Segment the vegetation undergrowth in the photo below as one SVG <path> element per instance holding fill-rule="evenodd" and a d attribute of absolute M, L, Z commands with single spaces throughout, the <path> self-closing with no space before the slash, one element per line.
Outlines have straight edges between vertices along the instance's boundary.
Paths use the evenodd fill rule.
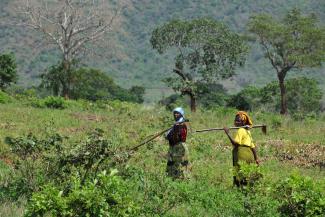
<path fill-rule="evenodd" d="M 133 153 L 127 150 L 150 135 L 170 126 L 173 122 L 170 112 L 158 107 L 149 108 L 130 103 L 120 102 L 104 102 L 92 103 L 84 101 L 68 101 L 65 109 L 39 108 L 13 102 L 0 105 L 2 111 L 0 115 L 2 132 L 0 146 L 0 180 L 1 192 L 0 197 L 3 204 L 0 210 L 0 215 L 25 216 L 46 215 L 63 216 L 195 216 L 320 216 L 324 209 L 324 149 L 325 143 L 322 133 L 325 127 L 321 115 L 314 119 L 307 118 L 302 121 L 269 113 L 257 112 L 250 113 L 255 124 L 263 123 L 267 125 L 267 136 L 258 129 L 252 130 L 262 162 L 260 168 L 248 168 L 245 172 L 253 172 L 257 169 L 264 176 L 259 182 L 246 189 L 239 189 L 232 187 L 231 147 L 223 132 L 197 133 L 192 132 L 198 129 L 213 127 L 231 126 L 236 110 L 221 107 L 187 114 L 190 121 L 190 127 L 188 141 L 192 170 L 191 179 L 184 181 L 175 181 L 165 176 L 167 144 L 161 136 Z M 12 214 L 8 212 L 9 207 L 15 207 L 16 213 Z M 291 176 L 293 170 L 297 171 Z"/>

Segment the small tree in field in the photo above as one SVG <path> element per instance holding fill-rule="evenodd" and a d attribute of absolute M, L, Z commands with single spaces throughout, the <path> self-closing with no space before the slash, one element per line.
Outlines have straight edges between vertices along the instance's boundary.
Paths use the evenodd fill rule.
<path fill-rule="evenodd" d="M 279 21 L 272 17 L 264 14 L 251 17 L 248 25 L 249 31 L 255 34 L 259 42 L 264 49 L 266 58 L 268 58 L 276 71 L 279 83 L 281 98 L 281 114 L 287 114 L 287 104 L 285 82 L 285 78 L 288 72 L 293 69 L 300 69 L 306 67 L 313 67 L 320 66 L 325 59 L 325 28 L 317 26 L 317 20 L 315 15 L 303 16 L 299 10 L 294 9 L 287 13 L 285 18 Z"/>
<path fill-rule="evenodd" d="M 52 1 L 48 0 L 17 0 L 19 11 L 22 16 L 19 21 L 18 24 L 22 26 L 31 28 L 41 33 L 48 45 L 54 45 L 62 54 L 61 59 L 64 75 L 64 79 L 60 82 L 63 86 L 62 94 L 68 99 L 71 91 L 72 76 L 70 76 L 72 62 L 83 54 L 89 53 L 89 45 L 99 41 L 104 38 L 105 34 L 109 32 L 112 28 L 113 22 L 118 15 L 119 9 L 112 3 L 108 1 L 95 0 L 91 1 L 69 0 L 56 0 Z"/>
<path fill-rule="evenodd" d="M 9 86 L 17 81 L 17 72 L 15 58 L 12 54 L 4 54 L 0 55 L 0 89 L 3 90 L 8 86 Z"/>
<path fill-rule="evenodd" d="M 152 34 L 151 41 L 152 46 L 161 54 L 165 53 L 169 49 L 174 50 L 176 55 L 175 60 L 175 65 L 173 72 L 178 77 L 170 77 L 166 79 L 167 84 L 177 91 L 180 91 L 182 95 L 189 95 L 191 102 L 191 111 L 195 111 L 199 87 L 203 84 L 212 84 L 217 82 L 220 78 L 224 79 L 233 76 L 236 66 L 244 64 L 247 48 L 243 41 L 239 35 L 231 31 L 223 24 L 211 19 L 201 18 L 188 21 L 175 20 L 167 23 L 155 29 Z"/>

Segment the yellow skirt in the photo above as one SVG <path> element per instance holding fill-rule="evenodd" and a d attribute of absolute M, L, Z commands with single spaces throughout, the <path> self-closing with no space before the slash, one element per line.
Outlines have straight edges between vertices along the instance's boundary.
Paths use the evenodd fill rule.
<path fill-rule="evenodd" d="M 250 178 L 244 177 L 240 172 L 240 163 L 245 163 L 250 164 L 255 162 L 253 152 L 251 148 L 247 146 L 235 146 L 232 153 L 233 154 L 233 158 L 234 174 L 234 184 L 239 187 L 245 185 L 247 185 Z"/>

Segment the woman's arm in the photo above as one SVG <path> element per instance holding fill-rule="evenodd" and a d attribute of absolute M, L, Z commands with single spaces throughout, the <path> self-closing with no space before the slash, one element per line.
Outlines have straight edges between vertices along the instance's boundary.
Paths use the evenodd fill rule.
<path fill-rule="evenodd" d="M 256 164 L 259 165 L 260 162 L 257 156 L 257 153 L 256 148 L 252 148 L 252 150 Z"/>
<path fill-rule="evenodd" d="M 237 146 L 239 146 L 239 144 L 235 141 L 233 139 L 229 134 L 229 128 L 225 127 L 224 126 L 224 130 L 229 139 L 232 144 L 232 145 Z"/>

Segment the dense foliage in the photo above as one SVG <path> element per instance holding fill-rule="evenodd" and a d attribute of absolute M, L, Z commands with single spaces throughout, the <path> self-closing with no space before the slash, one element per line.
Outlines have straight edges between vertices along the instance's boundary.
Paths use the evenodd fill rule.
<path fill-rule="evenodd" d="M 69 97 L 72 99 L 84 99 L 92 101 L 101 100 L 115 100 L 128 101 L 142 103 L 143 101 L 143 96 L 145 92 L 144 88 L 139 86 L 135 86 L 128 90 L 121 87 L 116 84 L 113 79 L 100 70 L 96 69 L 82 67 L 78 68 L 76 64 L 71 67 L 69 73 L 64 72 L 62 64 L 51 66 L 47 73 L 42 74 L 42 82 L 41 86 L 49 90 L 56 96 L 64 96 L 64 86 L 68 85 L 65 80 L 70 80 L 68 90 L 69 88 Z"/>
<path fill-rule="evenodd" d="M 174 76 L 166 78 L 165 82 L 176 91 L 178 91 L 183 95 L 189 95 L 191 102 L 191 111 L 196 111 L 196 103 L 200 89 L 205 85 L 215 85 L 218 80 L 232 77 L 235 73 L 235 68 L 244 64 L 247 52 L 247 47 L 244 41 L 239 35 L 232 31 L 225 25 L 212 19 L 201 18 L 188 21 L 178 20 L 171 21 L 155 29 L 152 34 L 150 41 L 154 49 L 163 54 L 170 50 L 176 51 L 174 59 Z"/>
<path fill-rule="evenodd" d="M 286 83 L 287 91 L 288 109 L 291 114 L 298 113 L 305 114 L 303 113 L 319 112 L 321 108 L 322 91 L 321 91 L 316 80 L 310 79 L 303 77 L 299 77 L 301 78 L 288 79 Z M 261 88 L 257 88 L 252 86 L 247 87 L 237 94 L 231 96 L 228 102 L 228 106 L 231 106 L 243 110 L 250 110 L 252 111 L 263 110 L 271 112 L 276 112 L 280 111 L 280 94 L 278 90 L 278 82 L 271 82 L 271 83 Z"/>
<path fill-rule="evenodd" d="M 294 69 L 301 69 L 307 67 L 319 67 L 325 60 L 325 26 L 319 26 L 317 18 L 314 13 L 304 17 L 301 11 L 295 8 L 288 12 L 284 18 L 280 20 L 276 20 L 274 17 L 265 14 L 253 16 L 248 24 L 249 31 L 253 33 L 263 48 L 266 57 L 276 72 L 279 83 L 281 100 L 280 101 L 281 108 L 280 113 L 285 115 L 287 112 L 287 103 L 285 81 L 287 74 Z"/>
<path fill-rule="evenodd" d="M 3 90 L 7 87 L 16 82 L 18 78 L 17 73 L 17 67 L 15 58 L 13 54 L 1 54 L 0 57 L 0 89 Z"/>

